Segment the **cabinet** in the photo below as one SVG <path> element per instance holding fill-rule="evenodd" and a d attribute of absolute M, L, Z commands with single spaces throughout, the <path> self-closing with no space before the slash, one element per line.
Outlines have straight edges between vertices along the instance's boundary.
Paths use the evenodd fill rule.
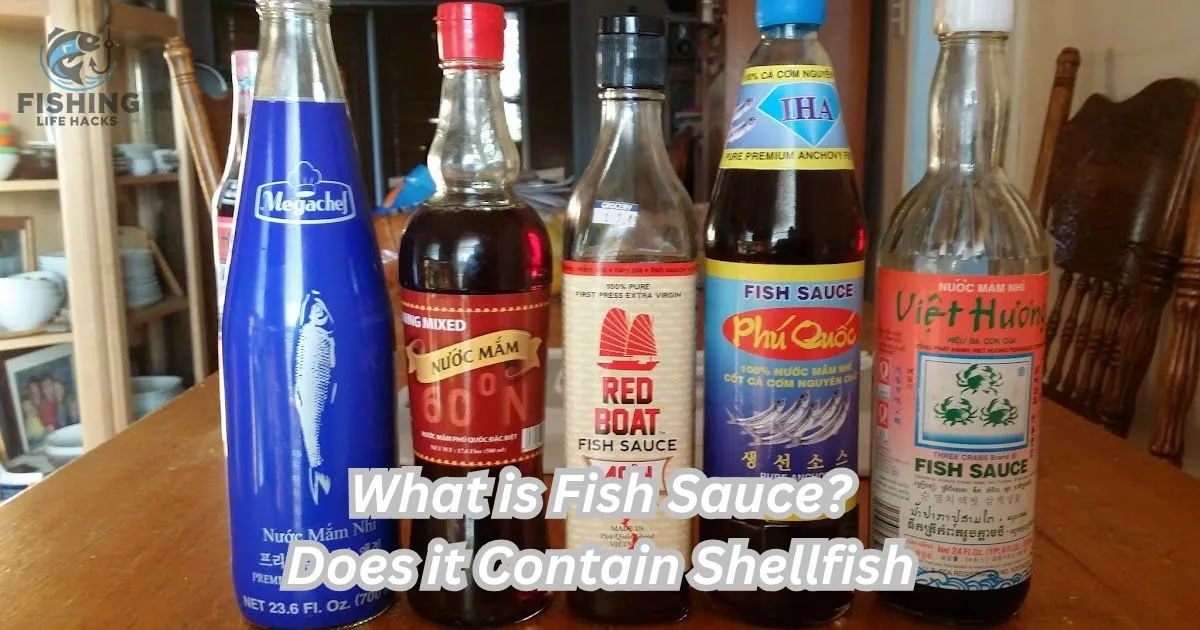
<path fill-rule="evenodd" d="M 191 383 L 208 373 L 200 254 L 196 216 L 197 195 L 180 105 L 175 99 L 161 55 L 162 41 L 181 32 L 178 17 L 182 0 L 167 0 L 165 12 L 108 0 L 6 0 L 0 4 L 0 91 L 46 95 L 71 92 L 52 82 L 46 70 L 46 51 L 55 33 L 78 39 L 76 51 L 104 41 L 112 67 L 101 85 L 73 92 L 83 104 L 71 124 L 48 126 L 36 105 L 20 106 L 31 99 L 3 99 L 14 104 L 12 125 L 21 145 L 31 141 L 53 141 L 57 174 L 53 178 L 0 180 L 0 215 L 33 216 L 37 251 L 65 251 L 71 329 L 0 338 L 0 353 L 7 357 L 19 350 L 70 343 L 73 352 L 75 391 L 85 448 L 93 448 L 132 423 L 131 370 L 149 374 L 172 373 Z M 145 306 L 129 308 L 122 269 L 122 246 L 137 245 L 130 240 L 151 243 L 164 299 Z M 120 143 L 144 143 L 177 150 L 179 170 L 139 176 L 117 174 L 113 148 Z M 94 108 L 113 117 L 115 124 L 95 123 L 105 116 L 86 116 Z M 106 111 L 100 95 L 115 95 L 115 111 Z M 138 101 L 136 112 L 122 104 L 132 97 Z M 11 405 L 5 404 L 4 415 L 11 416 Z"/>

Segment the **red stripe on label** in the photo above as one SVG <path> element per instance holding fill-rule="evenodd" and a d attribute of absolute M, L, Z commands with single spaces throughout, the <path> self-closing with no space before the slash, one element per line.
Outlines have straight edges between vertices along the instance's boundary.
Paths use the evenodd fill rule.
<path fill-rule="evenodd" d="M 696 265 L 694 261 L 680 262 L 635 262 L 631 263 L 617 262 L 600 263 L 596 262 L 564 261 L 564 273 L 569 275 L 641 277 L 648 276 L 684 276 L 696 274 Z"/>

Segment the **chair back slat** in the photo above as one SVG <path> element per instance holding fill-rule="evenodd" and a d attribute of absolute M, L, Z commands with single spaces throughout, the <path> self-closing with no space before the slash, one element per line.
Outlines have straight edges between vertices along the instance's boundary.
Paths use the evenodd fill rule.
<path fill-rule="evenodd" d="M 1080 61 L 1075 49 L 1064 49 L 1059 58 L 1030 200 L 1054 239 L 1054 265 L 1062 271 L 1047 326 L 1047 373 L 1044 395 L 1124 436 L 1129 432 L 1136 395 L 1151 361 L 1159 324 L 1184 242 L 1184 192 L 1190 189 L 1200 130 L 1200 86 L 1183 79 L 1158 80 L 1127 100 L 1115 102 L 1101 95 L 1091 95 L 1073 117 L 1067 118 Z"/>

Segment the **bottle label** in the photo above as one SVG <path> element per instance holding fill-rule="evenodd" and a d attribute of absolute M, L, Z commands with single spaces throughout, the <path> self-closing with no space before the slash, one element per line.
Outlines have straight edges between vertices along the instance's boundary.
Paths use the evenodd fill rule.
<path fill-rule="evenodd" d="M 802 478 L 822 475 L 838 467 L 854 468 L 857 462 L 859 395 L 860 332 L 864 262 L 828 265 L 776 265 L 735 263 L 707 260 L 705 335 L 705 472 L 711 476 L 774 477 Z M 847 510 L 857 504 L 853 498 L 847 501 Z"/>
<path fill-rule="evenodd" d="M 413 447 L 416 458 L 439 464 L 468 467 L 493 467 L 527 460 L 540 454 L 543 445 L 546 338 L 548 325 L 549 289 L 513 294 L 489 295 L 454 295 L 430 293 L 401 289 L 402 314 L 413 425 Z"/>
<path fill-rule="evenodd" d="M 658 485 L 661 493 L 666 493 L 665 479 L 675 470 L 693 466 L 696 368 L 695 262 L 627 263 L 593 263 L 569 261 L 564 263 L 564 352 L 565 372 L 566 464 L 570 467 L 600 467 L 605 477 L 621 477 L 633 471 Z M 653 518 L 613 519 L 571 518 L 566 525 L 569 548 L 595 543 L 613 549 L 633 549 L 638 540 L 652 540 L 658 547 L 676 549 L 689 559 L 691 551 L 692 522 L 659 515 Z"/>
<path fill-rule="evenodd" d="M 259 220 L 253 209 L 260 185 L 287 179 L 298 162 L 307 162 L 322 173 L 322 179 L 352 183 L 351 197 L 361 204 L 365 198 L 353 136 L 344 104 L 301 101 L 254 100 L 247 139 L 233 243 L 247 243 L 229 251 L 229 279 L 223 307 L 228 326 L 220 332 L 234 586 L 243 612 L 262 628 L 339 627 L 376 615 L 391 603 L 387 594 L 356 586 L 344 591 L 322 586 L 310 591 L 280 591 L 280 581 L 290 540 L 318 541 L 331 551 L 344 549 L 393 551 L 400 546 L 395 522 L 349 518 L 348 468 L 385 468 L 396 465 L 395 345 L 391 304 L 369 219 L 364 215 L 351 221 L 289 224 Z M 306 198 L 290 190 L 280 196 L 286 200 Z"/>
<path fill-rule="evenodd" d="M 875 360 L 874 457 L 872 464 L 872 544 L 879 548 L 887 537 L 904 537 L 919 559 L 918 584 L 954 590 L 985 590 L 1011 587 L 1029 578 L 1032 561 L 1037 436 L 1047 311 L 1048 275 L 966 276 L 923 274 L 880 268 L 877 294 L 878 354 Z"/>
<path fill-rule="evenodd" d="M 825 66 L 801 65 L 751 66 L 745 70 L 736 106 L 732 114 L 720 168 L 726 169 L 787 170 L 850 170 L 854 167 L 832 68 Z"/>
<path fill-rule="evenodd" d="M 219 216 L 215 217 L 215 247 L 217 255 L 216 266 L 216 294 L 218 306 L 218 314 L 222 311 L 225 297 L 225 289 L 228 272 L 228 266 L 235 221 L 234 217 Z"/>

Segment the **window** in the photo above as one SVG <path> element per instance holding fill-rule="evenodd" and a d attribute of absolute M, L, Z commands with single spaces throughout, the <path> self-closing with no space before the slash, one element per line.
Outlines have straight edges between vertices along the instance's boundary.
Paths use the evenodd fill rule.
<path fill-rule="evenodd" d="M 519 147 L 523 144 L 523 82 L 521 56 L 521 47 L 520 14 L 515 11 L 506 11 L 506 20 L 503 68 L 500 79 L 506 117 L 512 138 Z"/>

